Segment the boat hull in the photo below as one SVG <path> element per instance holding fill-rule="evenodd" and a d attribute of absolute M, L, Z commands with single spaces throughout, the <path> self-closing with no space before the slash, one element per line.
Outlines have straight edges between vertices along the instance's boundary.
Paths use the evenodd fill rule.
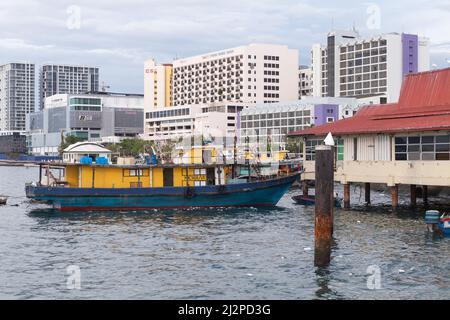
<path fill-rule="evenodd" d="M 316 201 L 314 196 L 308 196 L 298 195 L 291 198 L 296 202 L 296 204 L 307 206 L 314 206 Z M 341 208 L 341 200 L 337 198 L 335 198 L 334 201 L 334 206 L 337 208 Z"/>
<path fill-rule="evenodd" d="M 445 237 L 450 237 L 450 218 L 445 218 L 440 220 L 439 227 Z"/>
<path fill-rule="evenodd" d="M 119 189 L 103 188 L 92 189 L 88 188 L 73 188 L 37 186 L 27 185 L 26 190 L 27 197 L 35 200 L 49 202 L 56 208 L 63 211 L 124 210 L 168 209 L 177 208 L 210 207 L 226 207 L 275 206 L 297 178 L 298 174 L 272 180 L 220 186 L 186 187 L 140 188 Z"/>

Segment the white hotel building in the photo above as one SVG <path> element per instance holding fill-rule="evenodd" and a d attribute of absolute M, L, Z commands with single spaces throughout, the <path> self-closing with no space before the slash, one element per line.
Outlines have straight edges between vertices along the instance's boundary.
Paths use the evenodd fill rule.
<path fill-rule="evenodd" d="M 238 113 L 242 111 L 244 106 L 238 103 L 225 103 L 223 104 L 214 103 L 210 104 L 201 104 L 191 105 L 173 106 L 155 109 L 145 112 L 145 117 L 144 138 L 153 141 L 160 141 L 178 139 L 187 136 L 201 135 L 205 137 L 233 137 L 238 133 L 237 128 L 239 122 Z"/>
<path fill-rule="evenodd" d="M 298 98 L 299 84 L 298 75 L 299 55 L 298 50 L 289 48 L 283 45 L 263 44 L 250 44 L 245 46 L 214 52 L 173 61 L 173 106 L 226 102 L 250 104 L 267 103 L 296 100 Z"/>
<path fill-rule="evenodd" d="M 325 97 L 339 97 L 343 96 L 356 97 L 378 94 L 386 94 L 388 102 L 397 102 L 403 79 L 407 74 L 430 70 L 429 39 L 410 34 L 389 33 L 366 38 L 362 38 L 356 31 L 351 31 L 334 31 L 329 33 L 327 39 L 327 45 L 315 44 L 312 49 L 313 87 L 313 95 Z"/>

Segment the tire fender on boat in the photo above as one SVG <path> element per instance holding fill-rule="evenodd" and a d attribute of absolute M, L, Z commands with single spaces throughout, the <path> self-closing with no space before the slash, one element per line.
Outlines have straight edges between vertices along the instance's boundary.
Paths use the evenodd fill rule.
<path fill-rule="evenodd" d="M 195 195 L 194 189 L 190 187 L 187 187 L 185 191 L 185 197 L 188 198 L 193 198 Z"/>

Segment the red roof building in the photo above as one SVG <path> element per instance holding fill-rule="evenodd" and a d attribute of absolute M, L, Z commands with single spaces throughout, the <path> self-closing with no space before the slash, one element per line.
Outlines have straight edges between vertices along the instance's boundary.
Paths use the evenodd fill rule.
<path fill-rule="evenodd" d="M 336 166 L 335 179 L 348 187 L 348 183 L 383 183 L 394 188 L 393 197 L 397 197 L 396 187 L 402 184 L 417 185 L 450 186 L 450 68 L 409 75 L 405 78 L 398 103 L 386 105 L 376 105 L 363 107 L 351 118 L 291 133 L 291 137 L 302 137 L 305 173 L 301 177 L 305 180 L 313 180 L 315 176 L 315 147 L 323 143 L 323 139 L 330 131 L 336 140 Z"/>

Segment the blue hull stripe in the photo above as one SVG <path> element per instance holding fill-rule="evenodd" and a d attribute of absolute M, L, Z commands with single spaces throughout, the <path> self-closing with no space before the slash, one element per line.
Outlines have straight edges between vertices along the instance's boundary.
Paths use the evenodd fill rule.
<path fill-rule="evenodd" d="M 297 178 L 298 174 L 283 178 L 257 182 L 219 186 L 191 187 L 138 188 L 116 189 L 107 189 L 40 187 L 26 186 L 27 197 L 37 200 L 50 202 L 57 208 L 69 210 L 111 209 L 154 208 L 172 208 L 254 206 L 275 206 Z"/>

